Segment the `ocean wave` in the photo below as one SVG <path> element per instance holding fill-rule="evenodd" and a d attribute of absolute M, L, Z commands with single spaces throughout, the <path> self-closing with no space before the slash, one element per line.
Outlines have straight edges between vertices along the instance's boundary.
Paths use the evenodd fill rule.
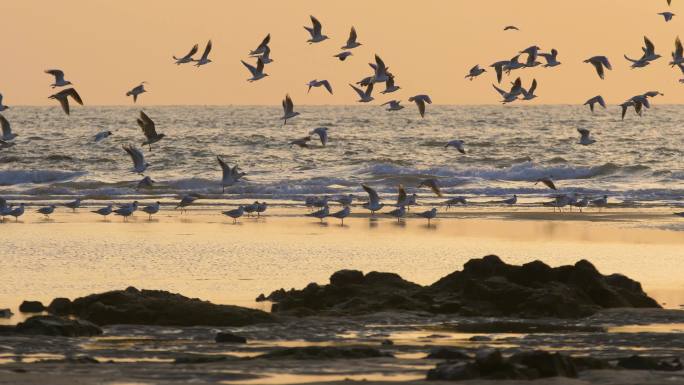
<path fill-rule="evenodd" d="M 68 181 L 87 174 L 86 172 L 66 171 L 44 170 L 20 171 L 22 170 L 2 170 L 0 173 L 0 185 L 6 186 L 20 184 L 41 184 Z"/>

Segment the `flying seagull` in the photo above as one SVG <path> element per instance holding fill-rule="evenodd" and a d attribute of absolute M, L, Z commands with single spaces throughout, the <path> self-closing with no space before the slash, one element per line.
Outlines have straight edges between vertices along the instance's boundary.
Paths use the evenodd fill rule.
<path fill-rule="evenodd" d="M 328 128 L 326 127 L 318 127 L 311 131 L 310 134 L 311 135 L 315 134 L 318 135 L 322 145 L 324 147 L 326 146 L 328 138 Z"/>
<path fill-rule="evenodd" d="M 143 81 L 137 86 L 132 89 L 126 93 L 126 96 L 133 96 L 134 104 L 135 102 L 136 104 L 138 95 L 139 95 L 146 92 L 145 88 L 144 87 L 145 81 Z"/>
<path fill-rule="evenodd" d="M 394 92 L 400 89 L 402 87 L 396 86 L 394 80 L 394 76 L 388 73 L 388 77 L 385 83 L 385 90 L 381 91 L 382 94 L 386 94 Z"/>
<path fill-rule="evenodd" d="M 196 64 L 194 65 L 197 67 L 208 64 L 212 62 L 213 61 L 208 58 L 210 51 L 211 53 L 212 46 L 212 42 L 213 41 L 209 40 L 201 57 L 199 60 L 195 60 Z"/>
<path fill-rule="evenodd" d="M 410 97 L 409 97 L 408 101 L 411 102 L 415 102 L 419 110 L 419 112 L 421 116 L 421 118 L 424 118 L 425 112 L 425 104 L 432 104 L 432 102 L 429 96 L 424 94 L 421 94 Z"/>
<path fill-rule="evenodd" d="M 299 115 L 300 115 L 300 113 L 294 111 L 294 105 L 292 100 L 289 95 L 288 93 L 285 98 L 282 102 L 282 104 L 284 112 L 283 116 L 281 118 L 283 121 L 283 125 L 286 125 L 287 120 L 295 117 Z"/>
<path fill-rule="evenodd" d="M 114 134 L 110 131 L 103 131 L 98 133 L 94 136 L 94 140 L 96 143 L 101 141 L 107 138 L 111 135 Z"/>
<path fill-rule="evenodd" d="M 424 180 L 423 180 L 419 183 L 418 188 L 425 187 L 427 187 L 431 189 L 433 193 L 435 193 L 438 197 L 442 197 L 443 195 L 436 179 L 426 179 Z"/>
<path fill-rule="evenodd" d="M 486 72 L 486 70 L 482 68 L 478 65 L 476 65 L 470 69 L 468 74 L 464 77 L 472 81 L 474 78 L 479 76 L 485 72 Z"/>
<path fill-rule="evenodd" d="M 508 92 L 500 88 L 493 84 L 492 85 L 493 87 L 501 96 L 503 98 L 501 102 L 505 104 L 513 102 L 518 99 L 518 98 L 523 92 L 522 83 L 520 78 L 517 78 Z"/>
<path fill-rule="evenodd" d="M 251 78 L 247 79 L 248 82 L 252 82 L 257 81 L 269 75 L 263 72 L 264 68 L 264 62 L 260 56 L 257 60 L 257 66 L 255 67 L 250 64 L 245 62 L 241 60 L 242 64 L 249 70 L 252 76 Z"/>
<path fill-rule="evenodd" d="M 310 18 L 312 23 L 312 27 L 304 27 L 309 33 L 311 37 L 307 42 L 311 44 L 320 42 L 328 39 L 328 36 L 322 34 L 322 25 L 314 16 L 310 16 Z"/>
<path fill-rule="evenodd" d="M 252 56 L 260 55 L 265 53 L 267 47 L 270 42 L 270 37 L 271 39 L 270 32 L 262 41 L 259 45 L 255 50 L 250 51 L 249 55 Z"/>
<path fill-rule="evenodd" d="M 504 68 L 511 62 L 507 60 L 503 60 L 505 61 L 499 61 L 494 63 L 489 66 L 492 68 L 494 68 L 497 76 L 497 81 L 500 85 L 502 79 L 503 73 Z"/>
<path fill-rule="evenodd" d="M 264 64 L 268 64 L 274 61 L 270 56 L 271 51 L 269 46 L 266 46 L 264 50 L 264 53 L 259 56 Z"/>
<path fill-rule="evenodd" d="M 588 59 L 584 60 L 584 63 L 588 63 L 592 64 L 595 68 L 598 75 L 601 79 L 605 79 L 605 75 L 604 68 L 612 71 L 612 67 L 607 57 L 603 56 L 595 56 Z"/>
<path fill-rule="evenodd" d="M 590 134 L 590 130 L 581 128 L 577 129 L 581 136 L 579 142 L 579 144 L 586 146 L 590 145 L 596 142 L 596 140 L 591 137 Z"/>
<path fill-rule="evenodd" d="M 593 114 L 595 104 L 598 103 L 601 107 L 606 108 L 606 104 L 602 96 L 598 95 L 588 100 L 583 104 L 585 105 L 589 105 L 591 111 Z"/>
<path fill-rule="evenodd" d="M 539 53 L 539 56 L 543 57 L 545 59 L 546 63 L 543 67 L 554 67 L 559 65 L 562 63 L 557 60 L 558 52 L 556 49 L 552 49 L 550 53 Z"/>
<path fill-rule="evenodd" d="M 3 96 L 1 92 L 0 94 L 0 112 L 1 112 L 10 108 L 9 106 L 3 105 L 2 100 L 3 100 Z"/>
<path fill-rule="evenodd" d="M 357 33 L 354 27 L 352 25 L 349 37 L 345 45 L 340 48 L 344 50 L 349 50 L 358 47 L 363 44 L 357 42 Z"/>
<path fill-rule="evenodd" d="M 236 183 L 243 177 L 247 174 L 243 172 L 241 172 L 237 164 L 232 168 L 227 164 L 217 155 L 217 159 L 222 169 L 222 179 L 221 183 L 223 190 L 221 191 L 225 192 L 225 187 L 234 185 Z"/>
<path fill-rule="evenodd" d="M 70 114 L 69 102 L 67 98 L 70 97 L 79 104 L 83 106 L 83 102 L 80 96 L 74 88 L 68 88 L 50 96 L 49 99 L 55 99 L 59 101 L 64 112 L 68 115 Z"/>
<path fill-rule="evenodd" d="M 550 189 L 557 190 L 557 189 L 552 179 L 548 177 L 542 177 L 544 178 L 539 178 L 535 183 L 535 185 L 539 183 L 542 183 Z"/>
<path fill-rule="evenodd" d="M 344 51 L 342 52 L 332 56 L 337 58 L 341 61 L 345 61 L 348 56 L 352 56 L 352 52 L 346 51 Z"/>
<path fill-rule="evenodd" d="M 193 56 L 197 53 L 198 49 L 198 44 L 195 44 L 188 53 L 184 56 L 180 58 L 176 57 L 177 56 L 172 56 L 175 61 L 176 64 L 178 65 L 191 62 L 194 61 Z"/>
<path fill-rule="evenodd" d="M 525 88 L 521 88 L 521 91 L 523 96 L 522 100 L 531 100 L 537 97 L 534 93 L 537 87 L 537 82 L 534 78 L 530 88 L 527 91 Z"/>
<path fill-rule="evenodd" d="M 671 21 L 674 16 L 676 16 L 674 13 L 670 12 L 662 12 L 657 14 L 660 15 L 664 17 L 665 22 L 667 22 Z"/>
<path fill-rule="evenodd" d="M 349 84 L 356 92 L 359 96 L 360 98 L 357 102 L 366 103 L 370 102 L 375 99 L 371 96 L 373 89 L 373 83 L 370 83 L 366 88 L 366 90 L 364 91 L 358 88 L 351 84 Z"/>
<path fill-rule="evenodd" d="M 388 69 L 381 58 L 375 53 L 375 64 L 371 64 L 371 67 L 374 68 L 374 75 L 372 81 L 376 83 L 386 82 L 389 78 Z"/>
<path fill-rule="evenodd" d="M 334 94 L 331 86 L 328 80 L 318 80 L 314 79 L 307 83 L 308 89 L 307 93 L 310 92 L 311 88 L 314 87 L 319 87 L 323 86 L 330 94 Z"/>
<path fill-rule="evenodd" d="M 505 26 L 504 31 L 514 30 L 515 31 L 519 31 L 519 28 L 513 25 L 508 25 L 510 26 Z"/>
<path fill-rule="evenodd" d="M 676 65 L 679 65 L 684 64 L 684 48 L 681 41 L 679 37 L 677 37 L 675 43 L 675 49 L 672 53 L 672 60 L 669 64 L 673 67 Z"/>
<path fill-rule="evenodd" d="M 644 46 L 642 49 L 643 53 L 642 57 L 637 60 L 629 58 L 627 55 L 624 55 L 625 59 L 632 62 L 631 68 L 642 68 L 650 64 L 650 62 L 658 59 L 662 56 L 655 53 L 655 47 L 648 37 L 644 36 Z"/>
<path fill-rule="evenodd" d="M 398 111 L 404 108 L 405 107 L 400 104 L 401 102 L 398 100 L 391 100 L 387 102 L 382 104 L 382 106 L 390 104 L 389 105 L 389 107 L 387 109 L 387 111 Z"/>
<path fill-rule="evenodd" d="M 133 162 L 133 167 L 132 171 L 142 175 L 145 170 L 151 165 L 146 163 L 144 157 L 143 152 L 131 145 L 122 145 L 123 149 L 128 153 L 131 158 Z"/>
<path fill-rule="evenodd" d="M 465 147 L 464 149 L 465 142 L 461 140 L 451 140 L 444 146 L 445 148 L 452 147 L 453 147 L 458 150 L 461 154 L 466 154 Z"/>
<path fill-rule="evenodd" d="M 142 143 L 142 146 L 148 145 L 151 152 L 151 145 L 159 141 L 165 137 L 165 134 L 161 133 L 157 133 L 154 121 L 146 114 L 142 110 L 140 116 L 137 120 L 138 125 L 140 126 L 147 140 Z"/>
<path fill-rule="evenodd" d="M 4 141 L 10 141 L 17 137 L 18 135 L 13 133 L 9 122 L 4 116 L 0 114 L 0 124 L 2 131 L 2 135 L 1 139 Z"/>
<path fill-rule="evenodd" d="M 50 69 L 44 72 L 51 75 L 55 77 L 55 81 L 52 85 L 51 83 L 51 88 L 52 88 L 62 87 L 73 84 L 69 81 L 66 81 L 64 77 L 64 73 L 62 70 L 56 69 Z"/>

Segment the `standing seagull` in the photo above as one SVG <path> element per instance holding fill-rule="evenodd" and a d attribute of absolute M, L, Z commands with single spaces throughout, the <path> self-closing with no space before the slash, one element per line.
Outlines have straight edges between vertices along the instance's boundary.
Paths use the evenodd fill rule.
<path fill-rule="evenodd" d="M 315 134 L 318 135 L 322 145 L 324 147 L 326 146 L 328 138 L 328 128 L 326 127 L 318 127 L 310 132 L 309 134 L 311 135 Z"/>
<path fill-rule="evenodd" d="M 69 96 L 80 105 L 83 105 L 83 102 L 80 96 L 74 88 L 68 88 L 50 96 L 49 99 L 55 99 L 59 101 L 64 112 L 68 115 L 70 114 L 70 111 L 68 99 Z"/>
<path fill-rule="evenodd" d="M 375 212 L 378 211 L 384 207 L 384 204 L 380 202 L 379 194 L 372 188 L 364 184 L 362 187 L 368 194 L 370 200 L 362 206 L 370 211 L 373 216 Z"/>
<path fill-rule="evenodd" d="M 0 114 L 0 124 L 2 131 L 2 135 L 1 139 L 4 141 L 10 141 L 17 137 L 18 135 L 13 133 L 11 129 L 11 126 L 9 122 L 4 116 Z"/>
<path fill-rule="evenodd" d="M 249 70 L 252 76 L 251 78 L 247 79 L 248 82 L 252 82 L 257 81 L 269 75 L 263 72 L 264 68 L 264 62 L 260 56 L 257 60 L 257 66 L 255 67 L 250 64 L 245 62 L 241 60 L 242 64 Z"/>
<path fill-rule="evenodd" d="M 404 108 L 405 107 L 400 104 L 401 102 L 398 100 L 391 100 L 387 102 L 382 104 L 383 106 L 389 104 L 389 106 L 387 109 L 387 111 L 398 111 Z"/>
<path fill-rule="evenodd" d="M 126 93 L 126 96 L 133 96 L 134 104 L 135 102 L 136 104 L 138 95 L 139 95 L 146 92 L 145 88 L 144 87 L 145 81 L 143 81 L 137 86 L 132 89 Z"/>
<path fill-rule="evenodd" d="M 605 75 L 604 68 L 612 71 L 612 67 L 607 57 L 603 56 L 595 56 L 588 59 L 584 60 L 584 63 L 588 63 L 592 64 L 595 68 L 598 75 L 601 79 L 605 79 Z"/>
<path fill-rule="evenodd" d="M 590 130 L 581 128 L 577 129 L 581 136 L 579 142 L 579 144 L 586 146 L 590 145 L 596 142 L 596 140 L 591 137 L 590 134 Z"/>
<path fill-rule="evenodd" d="M 198 44 L 195 44 L 188 53 L 184 56 L 180 58 L 176 57 L 177 56 L 172 56 L 175 61 L 177 65 L 188 63 L 194 61 L 193 56 L 197 53 L 198 49 Z"/>
<path fill-rule="evenodd" d="M 151 151 L 151 145 L 159 141 L 166 136 L 162 133 L 158 134 L 156 131 L 155 123 L 141 110 L 140 116 L 137 120 L 138 125 L 140 126 L 147 140 L 142 143 L 142 146 L 147 145 L 149 146 L 149 150 Z"/>
<path fill-rule="evenodd" d="M 128 153 L 132 160 L 134 165 L 132 171 L 142 175 L 145 170 L 151 165 L 145 162 L 143 152 L 131 145 L 125 146 L 124 144 L 123 149 Z"/>
<path fill-rule="evenodd" d="M 309 33 L 312 37 L 306 41 L 311 44 L 320 42 L 328 39 L 328 36 L 322 34 L 322 25 L 314 16 L 310 16 L 311 21 L 312 23 L 312 27 L 304 27 Z"/>
<path fill-rule="evenodd" d="M 217 159 L 222 169 L 222 178 L 221 185 L 222 183 L 223 192 L 225 192 L 225 187 L 234 185 L 237 181 L 247 174 L 240 171 L 238 165 L 236 165 L 232 168 L 227 164 L 217 155 Z"/>
<path fill-rule="evenodd" d="M 143 211 L 148 214 L 148 221 L 151 220 L 152 215 L 157 213 L 159 211 L 160 207 L 160 203 L 158 200 L 156 203 L 143 207 L 142 210 Z"/>
<path fill-rule="evenodd" d="M 81 200 L 82 199 L 78 198 L 73 201 L 65 203 L 64 206 L 68 208 L 71 208 L 74 213 L 78 207 L 79 208 L 81 204 Z"/>
<path fill-rule="evenodd" d="M 237 224 L 237 219 L 243 216 L 245 211 L 244 210 L 244 206 L 240 206 L 236 209 L 225 211 L 223 211 L 222 214 L 232 218 L 233 220 L 233 224 Z"/>
<path fill-rule="evenodd" d="M 479 76 L 485 72 L 486 72 L 486 70 L 482 68 L 478 65 L 476 65 L 470 69 L 468 74 L 464 77 L 472 81 L 474 78 Z"/>
<path fill-rule="evenodd" d="M 420 217 L 425 218 L 428 220 L 428 226 L 430 226 L 431 220 L 437 217 L 437 210 L 436 208 L 432 208 L 432 209 L 421 213 L 415 214 Z"/>
<path fill-rule="evenodd" d="M 356 92 L 359 96 L 360 98 L 357 102 L 366 103 L 370 102 L 374 100 L 374 97 L 371 96 L 373 89 L 373 83 L 369 83 L 365 91 L 362 90 L 358 88 L 351 84 L 349 84 Z"/>
<path fill-rule="evenodd" d="M 261 55 L 265 53 L 271 38 L 270 33 L 262 40 L 262 41 L 259 45 L 255 50 L 250 51 L 249 56 L 254 56 Z"/>
<path fill-rule="evenodd" d="M 415 102 L 419 110 L 419 112 L 421 116 L 421 118 L 424 118 L 425 112 L 425 103 L 429 104 L 433 103 L 428 95 L 414 95 L 416 96 L 409 97 L 408 101 L 411 102 Z"/>
<path fill-rule="evenodd" d="M 51 88 L 52 88 L 62 87 L 73 84 L 69 81 L 64 80 L 64 73 L 62 70 L 56 69 L 49 69 L 44 72 L 51 75 L 55 77 L 55 81 L 52 85 L 51 83 Z"/>
<path fill-rule="evenodd" d="M 49 219 L 50 214 L 52 214 L 53 213 L 56 206 L 51 204 L 47 206 L 39 208 L 39 209 L 35 211 L 46 216 L 46 219 Z"/>
<path fill-rule="evenodd" d="M 317 88 L 323 86 L 332 96 L 333 92 L 333 91 L 331 86 L 328 80 L 318 80 L 314 79 L 307 83 L 308 89 L 307 93 L 309 93 L 312 87 L 316 87 Z"/>
<path fill-rule="evenodd" d="M 208 64 L 212 62 L 213 61 L 208 58 L 210 51 L 211 53 L 212 46 L 212 42 L 213 41 L 209 40 L 201 57 L 199 60 L 195 60 L 196 64 L 194 65 L 197 67 Z"/>
<path fill-rule="evenodd" d="M 344 208 L 340 210 L 329 215 L 331 217 L 333 217 L 341 220 L 341 226 L 344 226 L 344 219 L 349 216 L 351 210 L 349 206 L 345 206 Z"/>
<path fill-rule="evenodd" d="M 465 154 L 466 154 L 466 152 L 464 146 L 465 142 L 461 140 L 453 140 L 451 141 L 450 141 L 444 146 L 445 148 L 452 147 L 456 148 L 460 153 Z"/>
<path fill-rule="evenodd" d="M 181 215 L 185 212 L 187 215 L 187 207 L 191 205 L 197 200 L 199 196 L 197 195 L 192 194 L 188 195 L 184 195 L 181 199 L 180 201 L 174 209 L 174 210 L 180 208 L 181 210 Z"/>
<path fill-rule="evenodd" d="M 300 113 L 294 111 L 294 105 L 292 100 L 289 95 L 290 94 L 286 94 L 286 96 L 282 103 L 283 108 L 284 112 L 283 116 L 281 118 L 283 121 L 283 125 L 286 125 L 288 119 L 291 119 L 299 115 L 300 115 Z"/>
<path fill-rule="evenodd" d="M 668 11 L 666 12 L 662 12 L 657 14 L 660 15 L 664 17 L 665 22 L 667 22 L 671 21 L 674 16 L 677 16 L 673 13 Z"/>
<path fill-rule="evenodd" d="M 324 218 L 328 217 L 329 215 L 329 206 L 325 205 L 322 209 L 311 213 L 306 214 L 306 216 L 318 218 L 321 222 L 322 223 Z"/>
<path fill-rule="evenodd" d="M 406 214 L 406 211 L 405 206 L 402 205 L 398 207 L 398 208 L 386 213 L 386 214 L 394 217 L 397 218 L 397 222 L 400 222 L 402 218 L 404 218 Z"/>
<path fill-rule="evenodd" d="M 0 94 L 0 112 L 4 111 L 10 108 L 11 107 L 2 104 L 3 96 L 1 92 Z"/>
<path fill-rule="evenodd" d="M 585 105 L 589 105 L 590 109 L 593 114 L 594 111 L 594 106 L 597 102 L 601 107 L 606 108 L 606 104 L 602 96 L 598 95 L 588 100 L 583 104 Z"/>
<path fill-rule="evenodd" d="M 111 214 L 113 210 L 112 209 L 113 205 L 111 204 L 108 205 L 97 210 L 94 210 L 90 212 L 95 213 L 104 217 L 104 220 L 106 220 L 106 217 Z"/>
<path fill-rule="evenodd" d="M 357 33 L 354 27 L 352 25 L 349 37 L 345 45 L 340 48 L 344 50 L 349 50 L 358 47 L 363 44 L 357 42 Z"/>

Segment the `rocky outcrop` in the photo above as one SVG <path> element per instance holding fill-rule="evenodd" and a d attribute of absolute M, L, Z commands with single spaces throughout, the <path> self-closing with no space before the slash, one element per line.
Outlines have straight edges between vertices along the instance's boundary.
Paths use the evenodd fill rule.
<path fill-rule="evenodd" d="M 308 346 L 304 347 L 298 347 L 281 349 L 266 353 L 254 358 L 277 359 L 317 360 L 338 359 L 356 359 L 385 357 L 393 357 L 392 353 L 384 352 L 375 348 L 362 346 L 360 347 L 346 347 L 324 346 Z"/>
<path fill-rule="evenodd" d="M 216 334 L 215 338 L 215 342 L 220 343 L 234 343 L 243 344 L 247 343 L 247 339 L 245 337 L 233 334 L 234 333 L 226 332 L 220 332 Z"/>
<path fill-rule="evenodd" d="M 39 301 L 26 301 L 26 300 L 21 303 L 19 307 L 19 311 L 23 313 L 39 313 L 45 311 L 45 306 Z"/>
<path fill-rule="evenodd" d="M 68 307 L 60 305 L 59 309 L 68 309 L 70 315 L 93 322 L 98 325 L 133 324 L 171 326 L 241 326 L 274 321 L 274 317 L 270 314 L 259 310 L 229 305 L 219 305 L 197 299 L 188 298 L 178 294 L 155 290 L 140 290 L 130 287 L 125 290 L 120 290 L 91 295 L 73 300 Z"/>
<path fill-rule="evenodd" d="M 0 309 L 0 318 L 11 318 L 13 315 L 11 309 L 7 308 L 3 309 Z"/>
<path fill-rule="evenodd" d="M 14 332 L 18 334 L 39 335 L 73 337 L 88 337 L 102 334 L 102 330 L 96 325 L 90 322 L 81 320 L 73 320 L 55 316 L 34 316 L 16 325 Z"/>
<path fill-rule="evenodd" d="M 67 315 L 73 312 L 72 307 L 71 301 L 67 298 L 63 298 L 59 297 L 52 300 L 50 304 L 48 305 L 47 310 L 49 313 L 59 315 Z"/>
<path fill-rule="evenodd" d="M 424 287 L 405 280 L 396 274 L 373 272 L 367 274 L 354 270 L 344 270 L 334 273 L 327 285 L 310 284 L 303 289 L 286 291 L 281 289 L 260 298 L 274 301 L 273 312 L 278 313 L 284 312 L 296 315 L 325 314 L 359 314 L 389 310 L 405 310 L 466 315 L 496 316 L 577 318 L 590 315 L 601 309 L 624 307 L 660 307 L 657 302 L 644 293 L 639 283 L 619 274 L 604 276 L 588 261 L 582 260 L 575 264 L 552 268 L 539 260 L 518 266 L 504 263 L 499 257 L 491 255 L 483 258 L 469 260 L 462 270 L 451 273 L 429 286 Z"/>

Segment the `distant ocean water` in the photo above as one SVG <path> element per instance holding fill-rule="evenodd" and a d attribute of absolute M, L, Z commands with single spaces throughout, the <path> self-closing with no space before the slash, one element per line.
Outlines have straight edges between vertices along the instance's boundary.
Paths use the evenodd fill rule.
<path fill-rule="evenodd" d="M 186 106 L 169 107 L 76 107 L 69 118 L 56 107 L 16 107 L 4 112 L 18 136 L 14 148 L 0 150 L 0 196 L 13 200 L 65 199 L 78 196 L 96 200 L 165 197 L 194 192 L 218 198 L 276 199 L 298 201 L 309 195 L 363 194 L 359 184 L 367 183 L 389 197 L 400 183 L 413 190 L 421 178 L 436 177 L 446 194 L 479 197 L 502 197 L 514 194 L 543 198 L 551 192 L 533 181 L 550 175 L 562 191 L 596 196 L 607 194 L 614 199 L 669 204 L 684 197 L 684 131 L 681 124 L 684 106 L 654 106 L 640 118 L 631 113 L 621 122 L 617 106 L 591 114 L 585 106 L 429 106 L 426 118 L 421 120 L 413 104 L 407 104 L 405 110 L 391 113 L 378 106 L 299 106 L 302 115 L 281 126 L 281 108 L 238 106 L 214 107 Z M 138 145 L 144 140 L 135 120 L 141 108 L 156 122 L 157 130 L 168 136 L 144 153 L 151 166 L 146 173 L 159 183 L 151 190 L 135 190 L 141 176 L 129 172 L 132 164 L 121 145 L 131 143 Z M 216 160 L 217 155 L 248 172 L 248 180 L 229 188 L 221 195 L 221 170 Z M 320 126 L 329 127 L 329 143 L 324 149 L 315 138 L 310 149 L 290 148 L 288 142 Z M 579 146 L 577 128 L 589 128 L 598 142 L 591 146 Z M 468 155 L 443 147 L 451 139 L 464 139 Z M 95 144 L 92 136 L 104 129 L 114 131 L 114 136 Z M 430 191 L 418 190 L 419 196 L 430 197 Z"/>

